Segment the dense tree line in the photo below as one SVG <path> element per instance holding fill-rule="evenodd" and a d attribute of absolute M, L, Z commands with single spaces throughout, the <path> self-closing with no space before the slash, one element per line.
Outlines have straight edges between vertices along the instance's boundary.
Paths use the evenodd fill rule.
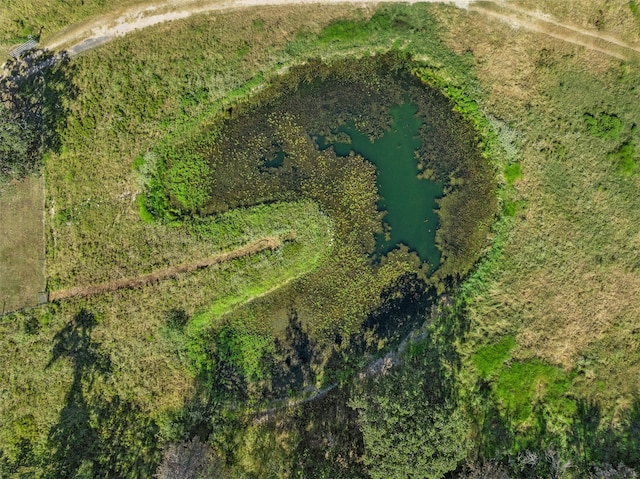
<path fill-rule="evenodd" d="M 6 75 L 0 78 L 0 181 L 15 178 L 20 178 L 39 168 L 42 156 L 48 149 L 57 149 L 59 145 L 57 133 L 60 122 L 66 117 L 62 96 L 73 97 L 73 92 L 69 72 L 68 57 L 63 54 L 56 55 L 42 50 L 37 50 L 25 56 L 9 61 Z"/>

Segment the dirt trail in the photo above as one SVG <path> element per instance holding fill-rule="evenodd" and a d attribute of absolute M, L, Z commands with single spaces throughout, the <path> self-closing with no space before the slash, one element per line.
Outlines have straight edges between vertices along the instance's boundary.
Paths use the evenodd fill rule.
<path fill-rule="evenodd" d="M 191 272 L 235 259 L 254 254 L 267 250 L 275 250 L 287 241 L 295 240 L 295 233 L 291 232 L 281 237 L 268 237 L 258 240 L 236 249 L 197 261 L 183 264 L 159 270 L 152 273 L 131 278 L 127 278 L 103 284 L 90 286 L 79 286 L 67 289 L 50 292 L 49 297 L 50 301 L 91 296 L 126 288 L 130 289 L 137 288 L 152 283 L 168 279 L 178 275 Z"/>
<path fill-rule="evenodd" d="M 481 2 L 470 5 L 469 9 L 500 20 L 516 28 L 520 28 L 539 33 L 579 46 L 592 50 L 623 60 L 628 60 L 632 58 L 640 58 L 640 46 L 630 44 L 614 37 L 598 32 L 559 22 L 543 12 L 530 10 L 502 1 L 497 2 Z"/>
<path fill-rule="evenodd" d="M 601 33 L 597 31 L 589 30 L 577 26 L 573 26 L 559 22 L 553 19 L 553 17 L 540 11 L 534 11 L 523 8 L 513 4 L 508 4 L 501 2 L 500 4 L 513 12 L 522 14 L 544 22 L 548 24 L 552 24 L 578 33 L 587 36 L 613 44 L 617 45 L 626 49 L 634 50 L 640 54 L 640 45 L 634 45 L 612 36 Z"/>
<path fill-rule="evenodd" d="M 122 36 L 137 30 L 170 21 L 183 19 L 196 14 L 219 11 L 227 11 L 254 7 L 311 4 L 337 4 L 370 5 L 399 1 L 397 0 L 353 0 L 346 2 L 342 0 L 164 0 L 159 2 L 134 6 L 114 14 L 102 15 L 67 28 L 44 43 L 45 47 L 51 49 L 66 49 L 71 56 L 98 47 L 117 37 Z M 421 0 L 430 3 L 449 3 L 457 7 L 477 12 L 502 21 L 516 28 L 520 28 L 539 33 L 620 59 L 640 58 L 640 46 L 630 44 L 611 36 L 560 22 L 542 12 L 529 10 L 501 1 L 452 0 L 447 2 L 439 0 Z M 405 3 L 415 3 L 419 0 L 406 0 Z"/>
<path fill-rule="evenodd" d="M 371 5 L 398 2 L 399 0 L 239 0 L 164 0 L 146 5 L 140 5 L 126 9 L 117 14 L 108 14 L 99 16 L 69 27 L 45 42 L 43 46 L 50 49 L 66 48 L 71 56 L 101 45 L 116 37 L 122 36 L 137 30 L 162 23 L 186 18 L 193 15 L 218 11 L 229 11 L 254 7 L 269 6 L 327 4 L 352 4 Z M 433 3 L 449 3 L 461 8 L 467 8 L 472 0 L 451 0 L 444 2 L 440 0 L 404 0 L 403 4 L 420 2 Z"/>
<path fill-rule="evenodd" d="M 253 413 L 253 424 L 257 426 L 270 421 L 275 417 L 276 413 L 284 409 L 287 409 L 321 399 L 338 386 L 338 383 L 334 383 L 320 390 L 316 390 L 309 396 L 301 399 L 295 400 L 288 397 L 282 398 L 272 401 L 273 406 L 267 409 L 257 411 Z"/>

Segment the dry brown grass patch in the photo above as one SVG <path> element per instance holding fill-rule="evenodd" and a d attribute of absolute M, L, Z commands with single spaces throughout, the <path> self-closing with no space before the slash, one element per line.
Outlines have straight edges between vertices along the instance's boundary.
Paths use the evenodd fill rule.
<path fill-rule="evenodd" d="M 612 332 L 614 326 L 623 322 L 631 328 L 640 326 L 640 305 L 629 298 L 640 298 L 640 277 L 614 269 L 592 270 L 585 265 L 560 278 L 557 271 L 544 269 L 532 277 L 528 277 L 521 293 L 524 298 L 530 298 L 522 317 L 523 326 L 518 336 L 518 343 L 523 347 L 535 352 L 541 358 L 569 369 L 574 367 L 577 356 Z"/>
<path fill-rule="evenodd" d="M 597 92 L 620 66 L 620 60 L 543 34 L 516 28 L 478 12 L 443 13 L 436 9 L 439 19 L 447 26 L 446 40 L 457 53 L 473 52 L 476 72 L 482 92 L 481 107 L 515 129 L 521 142 L 515 159 L 519 161 L 523 175 L 515 184 L 515 197 L 525 203 L 506 242 L 502 260 L 480 290 L 472 297 L 469 316 L 478 340 L 515 333 L 518 343 L 515 355 L 520 358 L 537 357 L 568 369 L 589 372 L 577 387 L 590 397 L 608 401 L 617 394 L 632 393 L 638 369 L 637 350 L 640 337 L 640 277 L 634 267 L 640 242 L 635 202 L 625 200 L 621 190 L 626 187 L 606 164 L 606 150 L 597 153 L 581 128 L 580 115 L 598 101 Z M 588 13 L 578 15 L 574 21 L 567 11 L 565 16 L 557 15 L 556 19 L 586 29 Z M 574 5 L 543 1 L 539 7 L 554 14 L 560 8 L 574 10 Z M 557 87 L 561 81 L 575 81 L 564 93 Z M 591 86 L 590 98 L 580 94 L 579 85 Z M 618 37 L 616 28 L 598 33 Z M 623 70 L 631 73 L 634 67 L 629 63 Z M 593 188 L 600 183 L 615 187 Z M 601 98 L 610 98 L 604 89 Z M 608 102 L 625 101 L 620 97 Z M 618 36 L 629 42 L 633 38 Z"/>

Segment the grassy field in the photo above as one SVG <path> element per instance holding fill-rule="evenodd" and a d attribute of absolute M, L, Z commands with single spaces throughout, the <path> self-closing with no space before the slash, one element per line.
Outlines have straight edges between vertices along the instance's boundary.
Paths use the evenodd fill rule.
<path fill-rule="evenodd" d="M 275 64 L 279 40 L 286 43 L 287 30 L 305 22 L 303 13 L 286 18 L 285 14 L 269 10 L 255 16 L 265 18 L 263 27 L 245 15 L 214 16 L 191 20 L 177 26 L 163 25 L 156 31 L 145 31 L 137 41 L 145 42 L 159 34 L 173 39 L 166 44 L 163 57 L 137 47 L 128 39 L 117 41 L 106 50 L 91 53 L 77 60 L 75 84 L 81 93 L 70 105 L 71 111 L 65 131 L 64 152 L 49 157 L 47 165 L 49 183 L 52 232 L 49 271 L 53 288 L 77 282 L 100 282 L 124 276 L 151 270 L 157 265 L 164 266 L 181 262 L 185 258 L 207 256 L 198 243 L 173 229 L 140 222 L 135 200 L 142 187 L 132 167 L 134 160 L 176 129 L 180 135 L 180 124 L 217 106 L 216 101 L 237 89 L 254 76 L 255 65 L 265 62 L 265 57 Z M 312 29 L 323 17 L 331 19 L 331 11 L 312 9 L 308 17 L 314 17 L 307 27 Z M 189 35 L 199 37 L 205 43 L 189 50 L 181 38 Z M 256 41 L 249 52 L 237 53 L 245 48 L 240 38 L 251 34 Z M 92 161 L 96 147 L 107 161 Z M 184 76 L 178 73 L 189 64 L 194 73 Z M 85 135 L 90 135 L 95 142 L 94 146 L 84 144 Z M 135 259 L 123 257 L 122 251 L 134 251 Z M 124 88 L 131 96 L 126 98 L 117 92 Z M 105 248 L 94 249 L 91 245 L 105 244 Z M 130 59 L 123 65 L 120 60 L 123 55 Z M 281 32 L 271 25 L 280 24 Z M 233 58 L 227 65 L 223 58 Z"/>
<path fill-rule="evenodd" d="M 497 368 L 489 379 L 495 399 L 511 419 L 506 430 L 520 430 L 520 438 L 511 447 L 522 450 L 532 445 L 539 430 L 544 429 L 547 443 L 572 441 L 568 427 L 579 428 L 579 417 L 590 417 L 596 428 L 610 428 L 618 419 L 633 414 L 640 366 L 638 359 L 638 228 L 640 224 L 638 196 L 637 154 L 632 148 L 639 141 L 636 130 L 638 65 L 627 63 L 494 22 L 474 22 L 473 36 L 465 24 L 440 17 L 451 26 L 449 43 L 458 51 L 472 52 L 479 81 L 485 86 L 484 109 L 496 118 L 495 125 L 519 165 L 513 184 L 516 216 L 510 228 L 501 233 L 496 254 L 468 283 L 467 312 L 471 325 L 470 359 L 483 374 Z M 594 417 L 580 408 L 580 401 L 592 401 L 598 411 Z M 618 25 L 630 25 L 634 21 L 629 10 L 617 19 Z M 561 8 L 559 3 L 548 2 L 553 13 Z M 498 56 L 497 45 L 510 45 Z M 527 414 L 518 404 L 534 406 Z M 578 10 L 578 19 L 590 9 Z M 490 434 L 499 437 L 496 429 Z"/>
<path fill-rule="evenodd" d="M 42 175 L 32 175 L 3 188 L 0 197 L 0 299 L 2 314 L 38 304 L 38 294 L 45 292 L 44 235 L 43 210 L 44 200 L 44 188 Z"/>
<path fill-rule="evenodd" d="M 490 160 L 499 171 L 501 216 L 492 228 L 492 245 L 461 288 L 439 305 L 453 304 L 454 314 L 445 317 L 465 334 L 433 333 L 430 347 L 447 358 L 446 370 L 460 375 L 460 395 L 471 420 L 469 460 L 501 460 L 518 474 L 551 476 L 542 459 L 534 472 L 518 462 L 527 449 L 545 458 L 548 450 L 580 465 L 563 471 L 564 477 L 577 477 L 605 464 L 640 466 L 637 449 L 640 306 L 640 210 L 638 65 L 509 26 L 488 17 L 443 6 L 388 7 L 370 23 L 368 13 L 343 6 L 253 10 L 209 16 L 151 28 L 80 57 L 68 66 L 77 94 L 64 100 L 68 115 L 60 133 L 62 148 L 46 157 L 47 277 L 50 289 L 112 281 L 203 258 L 263 235 L 290 229 L 309 233 L 276 253 L 266 252 L 149 286 L 55 304 L 5 318 L 1 324 L 2 383 L 8 387 L 0 399 L 2 466 L 13 475 L 52 476 L 58 469 L 91 476 L 92 466 L 125 477 L 149 476 L 160 461 L 159 444 L 211 432 L 208 446 L 219 461 L 210 467 L 240 477 L 292 477 L 295 468 L 327 468 L 327 478 L 366 474 L 355 412 L 346 406 L 354 373 L 363 362 L 362 349 L 350 348 L 347 336 L 331 335 L 322 358 L 307 351 L 329 330 L 297 323 L 290 310 L 292 296 L 308 298 L 301 312 L 327 310 L 327 317 L 350 319 L 373 307 L 348 291 L 369 291 L 389 278 L 373 275 L 351 278 L 348 273 L 358 267 L 342 249 L 329 252 L 329 221 L 313 203 L 262 206 L 262 210 L 230 212 L 229 221 L 143 222 L 138 197 L 145 187 L 137 159 L 168 139 L 181 138 L 191 120 L 224 113 L 283 71 L 315 55 L 327 59 L 402 49 L 420 58 L 419 75 L 440 87 L 481 131 Z M 320 403 L 296 408 L 265 425 L 257 425 L 237 407 L 223 408 L 231 397 L 257 397 L 266 389 L 294 395 L 298 392 L 266 380 L 271 367 L 263 358 L 287 365 L 286 381 L 305 368 L 305 354 L 312 358 L 299 387 L 338 382 L 343 386 L 326 400 L 331 420 L 319 418 Z M 627 2 L 577 2 L 570 11 L 563 3 L 548 1 L 536 6 L 585 27 L 637 42 L 638 16 Z M 386 342 L 366 332 L 369 350 L 384 350 Z M 335 288 L 336 271 L 353 283 L 351 290 Z M 333 288 L 341 301 L 323 302 L 324 291 Z M 325 378 L 317 372 L 327 364 L 335 368 Z M 212 397 L 208 389 L 215 383 L 221 393 Z M 419 358 L 429 347 L 413 350 Z M 389 277 L 402 273 L 389 266 Z M 277 462 L 264 451 L 277 451 Z M 140 454 L 131 458 L 132 443 Z M 26 212 L 41 211 L 24 204 Z"/>
<path fill-rule="evenodd" d="M 492 24 L 492 40 L 477 42 L 476 37 L 465 39 L 461 30 L 451 30 L 459 49 L 473 48 L 479 78 L 493 89 L 485 100 L 492 112 L 508 125 L 505 129 L 518 153 L 522 175 L 514 184 L 517 196 L 525 204 L 504 247 L 503 256 L 490 281 L 486 282 L 472 303 L 471 313 L 479 324 L 486 325 L 490 316 L 497 332 L 517 331 L 523 357 L 534 355 L 571 369 L 604 337 L 633 337 L 632 331 L 637 327 L 638 309 L 637 295 L 638 199 L 634 192 L 638 186 L 637 171 L 628 175 L 616 155 L 625 145 L 639 142 L 635 121 L 637 115 L 634 84 L 639 76 L 635 67 L 547 39 L 544 49 L 531 46 L 541 37 L 511 30 L 508 26 Z M 615 127 L 592 128 L 593 118 L 616 118 Z M 495 57 L 493 43 L 510 42 L 509 56 Z M 597 354 L 603 366 L 614 357 L 603 348 Z M 618 391 L 626 385 L 618 382 L 613 390 Z"/>
<path fill-rule="evenodd" d="M 246 95 L 242 85 L 256 75 L 256 65 L 265 64 L 267 69 L 281 68 L 277 63 L 290 57 L 283 49 L 298 28 L 316 32 L 320 24 L 344 14 L 344 8 L 312 8 L 293 11 L 260 10 L 249 16 L 238 13 L 191 20 L 176 26 L 167 25 L 154 32 L 144 32 L 150 48 L 140 48 L 139 38 L 113 43 L 108 50 L 88 54 L 70 66 L 79 95 L 66 101 L 70 112 L 61 135 L 62 149 L 47 156 L 45 167 L 47 180 L 47 274 L 50 290 L 117 280 L 192 261 L 281 230 L 296 231 L 296 241 L 278 251 L 262 253 L 136 290 L 123 290 L 91 298 L 67 301 L 5 319 L 3 340 L 18 344 L 18 353 L 6 343 L 4 363 L 19 361 L 24 365 L 8 368 L 1 384 L 12 384 L 12 391 L 2 399 L 1 414 L 9 426 L 2 440 L 4 470 L 46 475 L 32 458 L 47 458 L 48 467 L 78 471 L 83 467 L 64 452 L 69 447 L 84 451 L 85 458 L 98 453 L 71 432 L 79 429 L 98 436 L 127 423 L 101 423 L 99 411 L 126 406 L 133 412 L 127 421 L 150 421 L 168 437 L 176 437 L 172 420 L 196 392 L 200 351 L 187 349 L 185 339 L 201 334 L 193 325 L 185 333 L 168 326 L 199 313 L 208 328 L 231 307 L 258 297 L 235 314 L 243 327 L 230 326 L 222 331 L 219 339 L 248 345 L 227 359 L 250 374 L 256 373 L 254 348 L 273 336 L 273 330 L 283 335 L 287 326 L 287 311 L 265 324 L 254 312 L 255 304 L 274 301 L 263 294 L 273 290 L 284 304 L 294 279 L 319 264 L 331 237 L 327 216 L 320 215 L 315 205 L 270 205 L 245 213 L 235 211 L 215 222 L 201 220 L 182 226 L 141 221 L 137 197 L 143 187 L 143 179 L 134 167 L 136 158 L 206 109 L 219 108 L 222 96 Z M 164 51 L 172 60 L 157 56 L 152 45 L 157 34 L 171 40 Z M 38 391 L 27 408 L 17 406 L 27 383 Z M 186 38 L 201 37 L 193 51 L 185 51 Z M 244 40 L 250 33 L 257 41 L 248 51 Z M 145 438 L 130 439 L 146 451 Z M 180 75 L 188 65 L 197 76 Z M 148 452 L 153 459 L 157 445 Z M 120 61 L 124 54 L 132 63 Z"/>

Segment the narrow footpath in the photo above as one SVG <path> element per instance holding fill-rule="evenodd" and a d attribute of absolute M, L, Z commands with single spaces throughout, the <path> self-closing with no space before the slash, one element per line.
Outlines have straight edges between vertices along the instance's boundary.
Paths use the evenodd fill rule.
<path fill-rule="evenodd" d="M 192 272 L 236 259 L 268 250 L 275 250 L 288 241 L 293 241 L 295 237 L 295 232 L 291 232 L 281 237 L 267 237 L 250 243 L 234 250 L 222 253 L 197 261 L 178 265 L 166 268 L 147 274 L 131 278 L 127 278 L 97 285 L 83 285 L 55 291 L 49 292 L 49 301 L 54 301 L 92 296 L 122 289 L 133 289 L 175 277 L 178 275 Z"/>

